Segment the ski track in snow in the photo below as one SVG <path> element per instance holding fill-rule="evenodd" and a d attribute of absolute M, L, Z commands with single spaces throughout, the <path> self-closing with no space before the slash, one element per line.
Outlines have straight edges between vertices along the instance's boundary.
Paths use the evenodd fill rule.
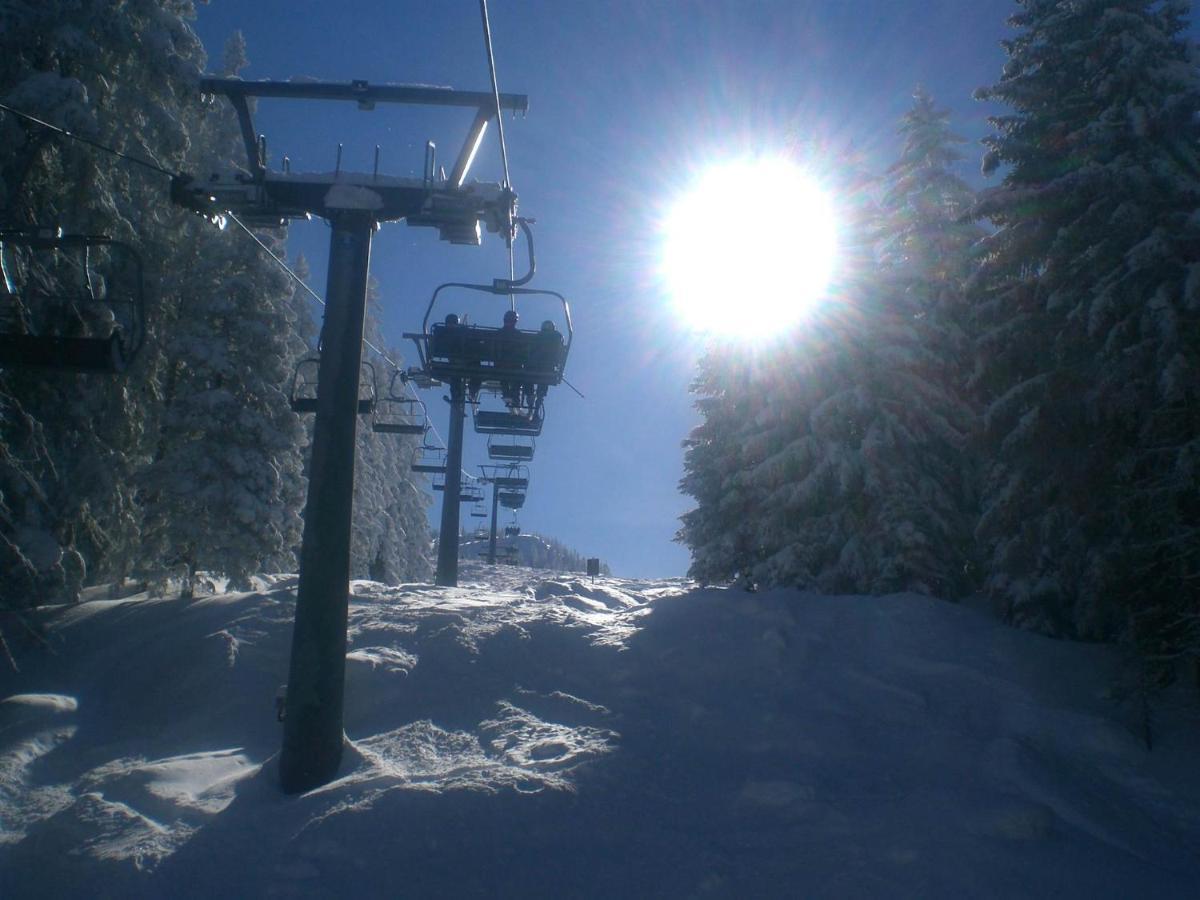
<path fill-rule="evenodd" d="M 189 601 L 138 596 L 59 608 L 51 624 L 52 655 L 27 654 L 0 688 L 0 897 L 371 896 L 1191 896 L 1200 879 L 1200 782 L 1190 761 L 1200 741 L 1194 706 L 1161 719 L 1158 750 L 1148 754 L 1105 691 L 1115 656 L 1105 648 L 1066 644 L 1011 630 L 972 611 L 916 596 L 873 598 L 692 589 L 684 582 L 635 582 L 463 563 L 460 588 L 351 583 L 343 765 L 333 782 L 299 797 L 283 797 L 276 788 L 274 698 L 287 670 L 295 576 L 261 577 L 255 593 L 218 594 Z"/>

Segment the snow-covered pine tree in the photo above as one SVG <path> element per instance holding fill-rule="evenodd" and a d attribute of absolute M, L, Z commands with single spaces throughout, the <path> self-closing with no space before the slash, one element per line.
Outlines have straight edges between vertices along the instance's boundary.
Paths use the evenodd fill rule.
<path fill-rule="evenodd" d="M 986 139 L 985 173 L 1006 165 L 1003 184 L 983 194 L 976 210 L 998 229 L 988 239 L 980 279 L 982 326 L 975 386 L 986 404 L 986 450 L 990 459 L 978 532 L 987 554 L 988 588 L 1017 622 L 1056 633 L 1098 638 L 1134 635 L 1153 622 L 1139 640 L 1159 653 L 1171 643 L 1166 623 L 1197 609 L 1196 478 L 1198 354 L 1200 165 L 1197 155 L 1199 92 L 1193 47 L 1184 34 L 1185 2 L 1145 0 L 1096 0 L 1070 3 L 1020 0 L 1021 11 L 1009 20 L 1019 33 L 1004 44 L 1009 56 L 1000 81 L 976 95 L 1007 104 L 1013 112 L 992 118 L 995 133 Z"/>
<path fill-rule="evenodd" d="M 971 590 L 975 571 L 972 533 L 975 474 L 968 448 L 976 420 L 966 396 L 971 357 L 965 284 L 972 270 L 973 249 L 983 231 L 964 219 L 974 203 L 974 193 L 952 169 L 964 157 L 957 147 L 964 141 L 950 130 L 948 111 L 939 109 L 926 91 L 916 90 L 912 107 L 899 124 L 902 146 L 899 160 L 888 170 L 880 213 L 881 298 L 868 355 L 876 376 L 872 389 L 875 411 L 863 444 L 869 489 L 879 509 L 864 537 L 874 544 L 889 548 L 892 584 L 952 598 Z"/>
<path fill-rule="evenodd" d="M 756 560 L 749 542 L 748 522 L 762 498 L 749 495 L 740 483 L 743 466 L 741 458 L 747 412 L 753 397 L 750 368 L 734 348 L 711 346 L 700 360 L 690 389 L 703 421 L 694 428 L 684 442 L 684 473 L 679 490 L 695 499 L 696 507 L 683 515 L 676 540 L 686 545 L 692 555 L 689 576 L 705 584 L 748 578 Z"/>
<path fill-rule="evenodd" d="M 358 428 L 351 545 L 351 573 L 354 578 L 369 578 L 387 583 L 428 580 L 432 571 L 429 551 L 427 510 L 429 503 L 424 476 L 411 472 L 411 461 L 421 436 L 372 432 L 370 419 L 361 419 Z M 393 371 L 387 360 L 403 367 L 403 356 L 384 342 L 380 326 L 379 293 L 377 283 L 371 282 L 365 332 L 370 344 L 383 350 L 383 357 L 370 350 L 367 370 L 376 380 L 377 402 L 386 403 L 390 392 L 404 390 L 400 380 L 392 381 Z"/>
<path fill-rule="evenodd" d="M 189 586 L 197 568 L 223 574 L 239 585 L 270 562 L 285 559 L 299 542 L 303 429 L 286 396 L 294 361 L 304 350 L 294 311 L 294 287 L 282 269 L 239 229 L 206 229 L 174 260 L 184 303 L 163 346 L 167 357 L 162 420 L 154 458 L 138 477 L 146 505 L 146 543 L 161 563 L 186 565 Z M 223 160 L 232 164 L 241 148 L 233 115 L 223 107 L 212 110 L 196 142 L 209 167 Z M 227 45 L 224 72 L 232 75 L 245 61 L 245 43 L 236 33 Z M 266 232 L 259 237 L 280 256 L 282 240 Z"/>
<path fill-rule="evenodd" d="M 755 585 L 793 584 L 824 589 L 870 589 L 878 570 L 871 547 L 862 540 L 865 513 L 861 446 L 866 424 L 862 386 L 875 267 L 871 231 L 875 213 L 865 178 L 840 190 L 842 222 L 838 282 L 820 309 L 776 343 L 756 347 L 716 346 L 707 353 L 692 389 L 704 419 L 687 440 L 682 490 L 697 499 L 698 507 L 685 515 L 679 537 L 693 551 L 692 576 L 705 581 L 732 580 Z"/>
<path fill-rule="evenodd" d="M 158 265 L 186 236 L 183 216 L 165 203 L 165 178 L 0 113 L 0 203 L 4 226 L 52 225 L 76 232 L 104 233 L 133 244 L 148 263 L 148 344 L 134 369 L 124 378 L 6 370 L 0 372 L 0 443 L 8 449 L 0 457 L 5 495 L 0 504 L 2 542 L 27 577 L 19 595 L 0 596 L 0 605 L 26 605 L 72 595 L 85 575 L 123 574 L 140 546 L 132 473 L 153 447 L 159 357 L 156 342 L 178 299 L 162 289 Z M 154 160 L 168 168 L 181 168 L 189 145 L 188 114 L 204 52 L 185 21 L 194 13 L 190 0 L 125 0 L 117 11 L 109 0 L 19 3 L 0 6 L 0 93 L 6 104 L 130 154 Z"/>

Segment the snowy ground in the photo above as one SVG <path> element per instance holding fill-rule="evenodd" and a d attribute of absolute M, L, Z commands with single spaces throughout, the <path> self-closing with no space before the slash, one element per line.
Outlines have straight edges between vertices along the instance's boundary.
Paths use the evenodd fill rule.
<path fill-rule="evenodd" d="M 1158 714 L 1156 748 L 1150 753 L 1106 691 L 1116 659 L 1110 649 L 1057 642 L 1005 628 L 974 611 L 913 596 L 825 598 L 791 592 L 690 591 L 683 583 L 584 579 L 467 563 L 460 589 L 354 583 L 348 668 L 345 761 L 338 781 L 300 797 L 284 797 L 276 788 L 274 699 L 286 669 L 295 579 L 272 579 L 257 593 L 174 599 L 97 600 L 59 611 L 52 628 L 55 656 L 23 655 L 21 673 L 0 672 L 0 897 L 1114 897 L 1200 897 L 1200 725 L 1184 705 Z"/>

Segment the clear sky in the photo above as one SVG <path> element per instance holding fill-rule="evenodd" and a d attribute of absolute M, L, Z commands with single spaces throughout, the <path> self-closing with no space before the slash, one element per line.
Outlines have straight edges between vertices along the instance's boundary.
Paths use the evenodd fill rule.
<path fill-rule="evenodd" d="M 523 214 L 537 217 L 539 275 L 532 286 L 555 288 L 570 298 L 578 332 L 566 375 L 587 399 L 561 387 L 551 392 L 521 524 L 608 562 L 618 576 L 661 577 L 684 574 L 689 556 L 672 538 L 689 500 L 676 490 L 682 471 L 681 442 L 698 419 L 686 389 L 701 345 L 674 322 L 656 268 L 661 239 L 658 226 L 671 200 L 703 164 L 740 152 L 765 152 L 810 142 L 847 154 L 882 172 L 897 153 L 895 126 L 918 83 L 955 112 L 955 128 L 970 139 L 962 174 L 975 181 L 987 109 L 969 95 L 999 77 L 1012 0 L 602 0 L 491 0 L 490 10 L 501 91 L 529 94 L 529 116 L 505 121 L 512 177 Z M 235 28 L 245 34 L 251 64 L 242 77 L 435 84 L 482 91 L 489 87 L 477 0 L 350 0 L 214 0 L 200 8 L 196 25 L 217 70 L 224 41 Z M 294 171 L 331 171 L 337 143 L 345 144 L 343 168 L 369 172 L 375 143 L 382 146 L 381 172 L 418 176 L 426 139 L 434 139 L 448 168 L 469 123 L 470 112 L 358 111 L 348 104 L 266 102 L 261 105 L 257 127 L 268 135 L 272 166 L 287 152 Z M 385 335 L 396 345 L 403 331 L 417 330 L 434 286 L 445 280 L 487 280 L 507 271 L 503 243 L 492 235 L 481 249 L 440 244 L 434 231 L 390 223 L 376 237 L 371 268 L 382 290 Z M 309 256 L 315 288 L 323 294 L 328 228 L 318 222 L 292 225 L 289 253 Z M 481 180 L 501 180 L 494 130 L 472 173 Z M 720 198 L 712 198 L 713 229 L 753 229 L 754 223 L 723 220 Z M 484 440 L 468 431 L 467 469 L 485 461 Z M 447 405 L 426 392 L 436 426 L 445 435 Z M 534 307 L 521 324 L 535 326 L 545 315 Z"/>

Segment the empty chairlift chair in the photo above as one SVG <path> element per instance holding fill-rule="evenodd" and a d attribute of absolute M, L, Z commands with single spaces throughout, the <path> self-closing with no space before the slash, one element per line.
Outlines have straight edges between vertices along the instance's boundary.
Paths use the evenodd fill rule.
<path fill-rule="evenodd" d="M 295 368 L 289 399 L 291 409 L 298 413 L 316 413 L 318 404 L 319 373 L 320 361 L 319 355 L 312 355 L 300 361 Z M 360 415 L 368 415 L 374 411 L 376 403 L 376 387 L 374 366 L 364 361 L 361 366 L 358 397 L 356 412 Z"/>
<path fill-rule="evenodd" d="M 484 479 L 493 484 L 499 491 L 526 491 L 529 486 L 529 471 L 528 466 L 511 464 L 509 465 L 480 465 Z"/>
<path fill-rule="evenodd" d="M 445 475 L 447 467 L 445 449 L 438 447 L 423 444 L 414 450 L 411 466 L 412 472 L 439 475 Z"/>
<path fill-rule="evenodd" d="M 132 247 L 103 235 L 64 235 L 61 229 L 36 229 L 0 230 L 0 367 L 37 367 L 80 372 L 123 372 L 133 360 L 144 342 L 145 303 L 142 262 Z"/>
<path fill-rule="evenodd" d="M 397 370 L 392 376 L 387 395 L 378 399 L 375 404 L 372 430 L 377 433 L 423 435 L 428 430 L 429 424 L 425 406 L 420 400 L 406 395 L 403 382 L 400 378 L 401 373 Z"/>
<path fill-rule="evenodd" d="M 535 442 L 533 436 L 519 435 L 503 435 L 493 434 L 488 436 L 487 449 L 489 458 L 493 460 L 506 460 L 515 462 L 532 460 L 535 449 Z"/>

